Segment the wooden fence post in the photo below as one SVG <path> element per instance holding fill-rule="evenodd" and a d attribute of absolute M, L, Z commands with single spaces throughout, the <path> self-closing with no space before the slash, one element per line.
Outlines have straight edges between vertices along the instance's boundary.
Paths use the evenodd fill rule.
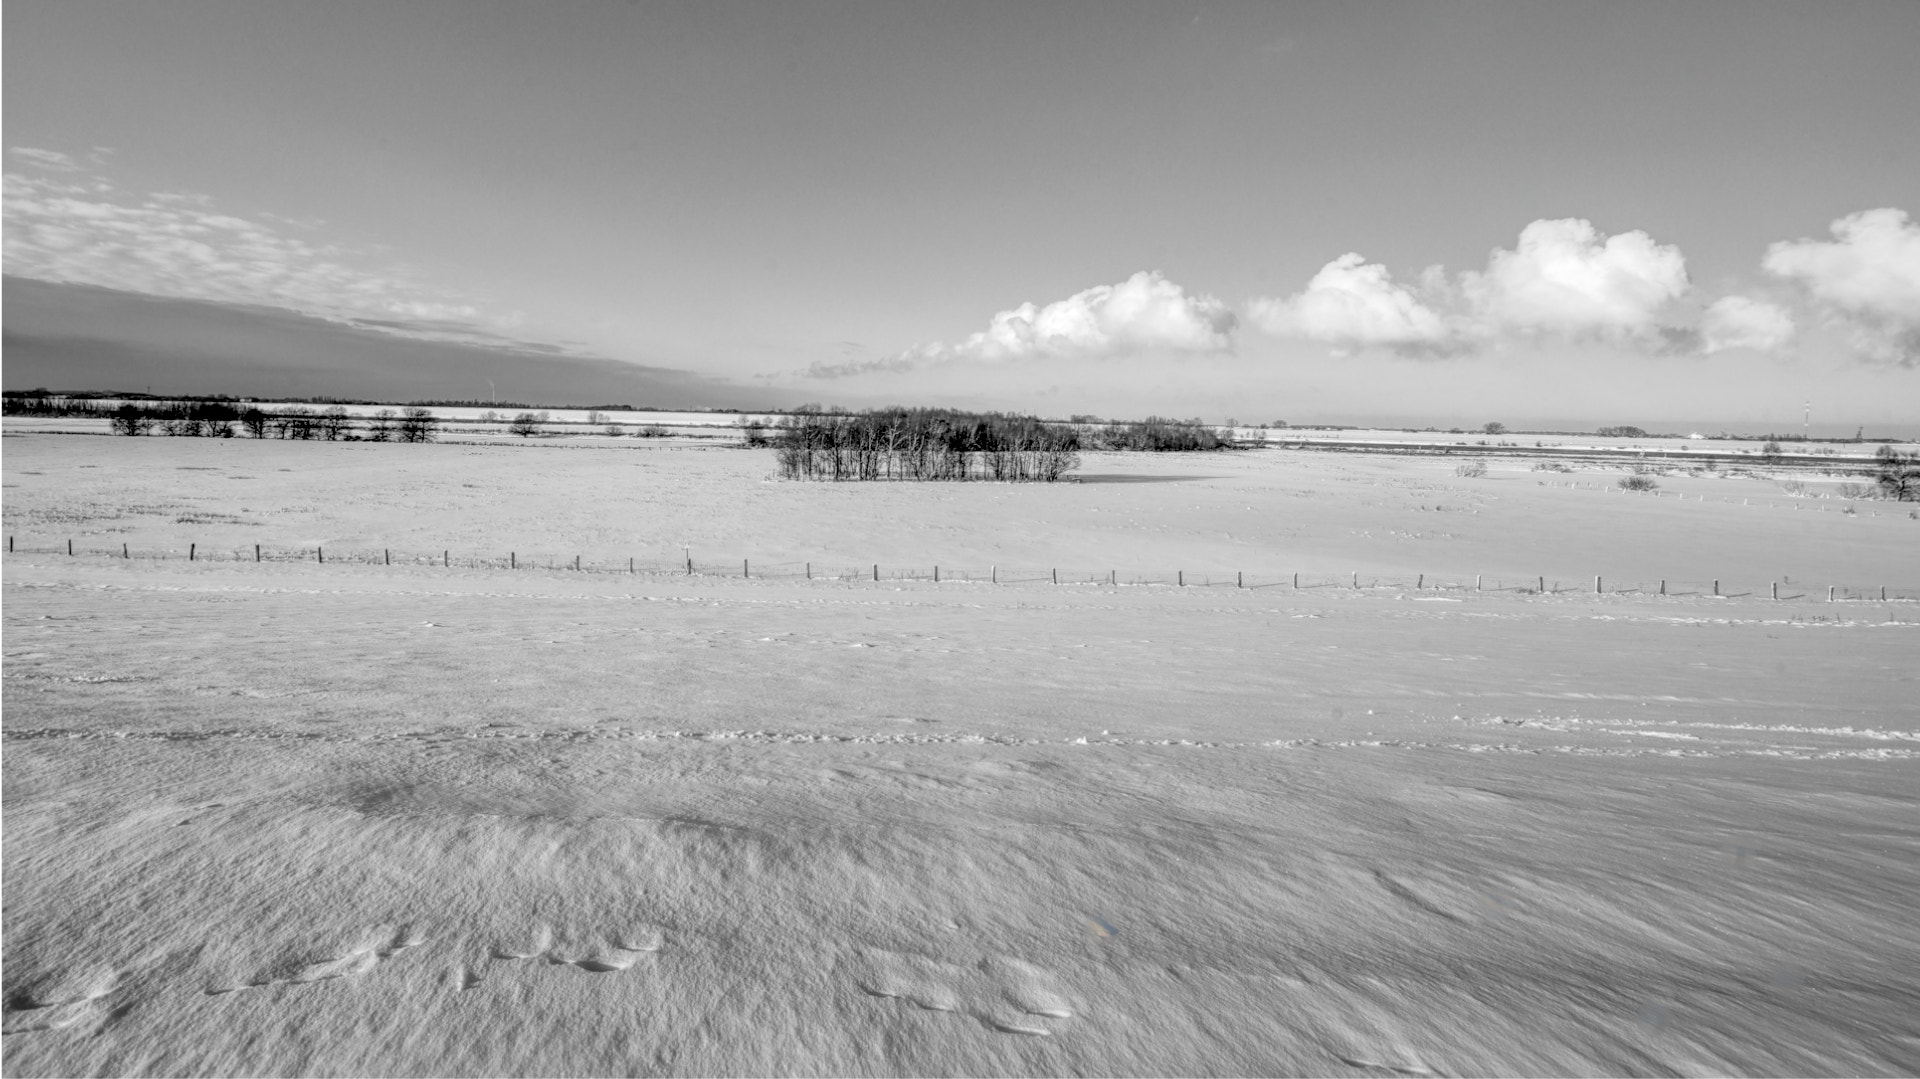
<path fill-rule="evenodd" d="M 14 549 L 14 536 L 9 535 L 7 540 L 8 544 L 8 553 L 13 553 Z"/>
<path fill-rule="evenodd" d="M 1602 590 L 1602 580 L 1600 576 L 1596 575 L 1594 582 L 1594 594 L 1601 594 Z"/>
<path fill-rule="evenodd" d="M 689 553 L 686 556 L 686 571 L 687 575 L 693 575 L 694 571 L 694 565 Z"/>
<path fill-rule="evenodd" d="M 1537 584 L 1537 592 L 1540 594 L 1546 594 L 1546 588 L 1544 576 L 1539 576 Z"/>
<path fill-rule="evenodd" d="M 873 581 L 877 583 L 879 580 L 879 568 L 877 564 L 873 564 L 872 571 Z"/>
<path fill-rule="evenodd" d="M 1184 570 L 1178 572 L 1177 582 L 1179 586 L 1184 587 Z"/>
<path fill-rule="evenodd" d="M 1712 583 L 1712 595 L 1716 597 L 1720 596 L 1720 583 L 1718 579 L 1715 579 Z"/>
<path fill-rule="evenodd" d="M 123 542 L 123 559 L 129 559 L 130 556 L 127 544 Z"/>
<path fill-rule="evenodd" d="M 1828 595 L 1827 597 L 1829 603 L 1834 602 L 1835 592 L 1835 587 L 1830 585 L 1828 589 Z"/>
<path fill-rule="evenodd" d="M 1110 578 L 1109 582 L 1110 586 L 1117 586 L 1117 571 L 1113 570 L 1110 570 Z"/>
<path fill-rule="evenodd" d="M 67 541 L 67 552 L 70 557 L 73 556 L 73 542 L 70 537 Z"/>
<path fill-rule="evenodd" d="M 324 565 L 324 551 L 322 546 L 317 546 L 316 549 L 317 562 Z"/>
<path fill-rule="evenodd" d="M 1357 571 L 1352 572 L 1352 588 L 1359 589 Z"/>
<path fill-rule="evenodd" d="M 255 546 L 255 559 L 256 563 L 261 562 L 261 546 L 257 543 Z"/>
<path fill-rule="evenodd" d="M 383 564 L 390 566 L 391 562 L 390 555 L 390 549 L 383 549 Z"/>
<path fill-rule="evenodd" d="M 517 554 L 510 551 L 510 569 L 517 569 Z"/>
<path fill-rule="evenodd" d="M 190 562 L 195 561 L 196 557 L 197 544 L 190 542 L 189 557 Z"/>
<path fill-rule="evenodd" d="M 1886 599 L 1886 588 L 1883 584 L 1880 589 L 1880 598 L 1883 603 Z"/>
<path fill-rule="evenodd" d="M 1778 582 L 1773 582 L 1771 585 L 1771 598 L 1775 600 L 1779 599 L 1778 590 Z"/>
<path fill-rule="evenodd" d="M 1056 585 L 1058 584 L 1058 573 L 1057 568 L 1051 569 L 1052 583 Z"/>
<path fill-rule="evenodd" d="M 933 579 L 934 583 L 939 583 L 940 579 L 939 572 L 939 568 L 936 564 L 933 568 Z"/>
<path fill-rule="evenodd" d="M 749 560 L 743 558 L 743 578 L 750 578 L 750 569 Z"/>
<path fill-rule="evenodd" d="M 1299 589 L 1299 572 L 1292 573 L 1292 586 L 1295 590 Z"/>
<path fill-rule="evenodd" d="M 1659 587 L 1659 594 L 1664 597 L 1667 593 L 1667 584 L 1665 579 L 1661 579 Z"/>
<path fill-rule="evenodd" d="M 1237 571 L 1236 577 L 1237 581 L 1236 587 L 1240 588 L 1244 588 L 1244 572 Z"/>
<path fill-rule="evenodd" d="M 443 549 L 443 568 L 450 568 L 450 550 Z"/>
<path fill-rule="evenodd" d="M 630 555 L 629 562 L 629 571 L 630 575 L 635 574 L 634 559 Z"/>
<path fill-rule="evenodd" d="M 810 561 L 805 564 L 805 572 L 807 580 L 811 580 L 811 565 Z"/>
<path fill-rule="evenodd" d="M 990 566 L 990 583 L 997 585 L 997 564 Z"/>

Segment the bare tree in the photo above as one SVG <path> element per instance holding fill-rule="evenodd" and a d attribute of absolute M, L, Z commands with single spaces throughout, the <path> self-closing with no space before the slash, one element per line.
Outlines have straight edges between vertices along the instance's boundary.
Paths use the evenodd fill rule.
<path fill-rule="evenodd" d="M 390 409 L 383 409 L 374 414 L 367 426 L 365 438 L 370 441 L 383 442 L 391 440 L 393 436 L 393 426 L 396 413 Z"/>
<path fill-rule="evenodd" d="M 267 414 L 257 407 L 249 407 L 240 413 L 239 422 L 251 437 L 258 439 L 265 437 L 269 422 Z"/>
<path fill-rule="evenodd" d="M 349 414 L 345 408 L 335 404 L 322 412 L 318 422 L 319 434 L 325 441 L 338 441 L 345 437 L 350 428 Z"/>
<path fill-rule="evenodd" d="M 1879 463 L 1875 475 L 1875 483 L 1885 497 L 1898 501 L 1920 501 L 1920 453 L 1905 453 L 1891 452 L 1878 457 Z"/>
<path fill-rule="evenodd" d="M 147 434 L 153 423 L 153 418 L 142 409 L 130 403 L 123 403 L 112 414 L 110 418 L 112 429 L 115 434 L 130 436 L 138 436 Z"/>
<path fill-rule="evenodd" d="M 429 410 L 418 407 L 408 407 L 404 411 L 397 430 L 397 441 L 412 443 L 424 443 L 433 441 L 437 435 L 439 419 Z"/>
<path fill-rule="evenodd" d="M 319 426 L 316 416 L 312 410 L 302 407 L 290 407 L 277 414 L 272 420 L 278 437 L 282 439 L 301 440 L 313 440 L 317 434 Z"/>
<path fill-rule="evenodd" d="M 540 422 L 534 414 L 529 412 L 522 412 L 515 416 L 508 428 L 510 432 L 523 438 L 529 438 L 540 432 Z"/>

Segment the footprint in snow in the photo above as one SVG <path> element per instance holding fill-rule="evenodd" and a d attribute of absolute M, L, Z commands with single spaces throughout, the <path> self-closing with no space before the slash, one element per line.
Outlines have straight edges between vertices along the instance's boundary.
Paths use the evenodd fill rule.
<path fill-rule="evenodd" d="M 594 974 L 614 973 L 630 969 L 647 957 L 664 949 L 664 939 L 660 930 L 651 926 L 637 926 L 602 935 L 590 935 L 579 942 L 557 942 L 552 928 L 542 924 L 526 937 L 495 945 L 490 954 L 495 960 L 520 960 L 540 958 L 550 965 L 570 965 Z"/>
<path fill-rule="evenodd" d="M 869 996 L 907 1001 L 922 1010 L 966 1015 L 997 1032 L 1030 1036 L 1048 1036 L 1055 1032 L 1046 1023 L 1073 1018 L 1074 1010 L 1052 974 L 1041 967 L 1010 957 L 988 957 L 969 967 L 917 954 L 877 950 L 860 956 L 854 979 L 856 986 Z"/>
<path fill-rule="evenodd" d="M 362 935 L 357 942 L 342 949 L 308 950 L 290 952 L 242 984 L 209 988 L 208 995 L 221 995 L 241 990 L 283 984 L 301 985 L 344 978 L 355 978 L 371 972 L 381 962 L 425 942 L 426 937 L 410 924 L 397 927 L 388 926 L 378 927 Z"/>
<path fill-rule="evenodd" d="M 118 973 L 104 967 L 96 966 L 72 969 L 32 981 L 26 988 L 6 1000 L 0 1032 L 9 1035 L 37 1031 L 62 1029 L 95 1019 L 105 1018 L 108 1014 L 103 1002 L 115 989 L 119 980 Z"/>

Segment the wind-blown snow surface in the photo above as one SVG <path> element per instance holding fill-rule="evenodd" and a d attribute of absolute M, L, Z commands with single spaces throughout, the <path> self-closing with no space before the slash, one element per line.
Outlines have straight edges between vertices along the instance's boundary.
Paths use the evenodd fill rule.
<path fill-rule="evenodd" d="M 1920 797 L 1913 605 L 1495 594 L 806 582 L 337 565 L 122 561 L 20 554 L 5 562 L 5 1064 L 8 1074 L 710 1074 L 714 1073 L 1901 1074 L 1920 1069 Z M 65 489 L 40 488 L 9 440 L 9 514 L 55 505 Z"/>

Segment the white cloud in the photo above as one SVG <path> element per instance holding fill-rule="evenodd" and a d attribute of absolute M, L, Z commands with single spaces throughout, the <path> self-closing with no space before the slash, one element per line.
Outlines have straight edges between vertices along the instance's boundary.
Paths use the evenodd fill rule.
<path fill-rule="evenodd" d="M 1408 353 L 1446 351 L 1454 334 L 1445 319 L 1410 290 L 1396 283 L 1384 265 L 1366 263 L 1362 255 L 1351 252 L 1327 264 L 1309 281 L 1306 289 L 1285 299 L 1260 298 L 1248 304 L 1250 320 L 1269 333 L 1325 342 L 1344 352 L 1377 345 Z"/>
<path fill-rule="evenodd" d="M 1226 305 L 1210 296 L 1188 296 L 1182 288 L 1156 272 L 1142 271 L 1115 285 L 1097 286 L 1039 308 L 1030 303 L 994 315 L 987 330 L 974 334 L 954 347 L 935 346 L 928 353 L 943 358 L 998 360 L 1056 357 L 1094 357 L 1156 351 L 1197 353 L 1230 351 L 1236 319 Z"/>
<path fill-rule="evenodd" d="M 99 177 L 59 177 L 7 172 L 4 178 L 4 257 L 7 274 L 177 298 L 282 307 L 325 318 L 365 323 L 412 336 L 453 339 L 465 336 L 456 324 L 465 322 L 476 339 L 484 340 L 506 323 L 488 316 L 469 300 L 423 286 L 403 270 L 367 268 L 370 258 L 359 252 L 293 235 L 274 225 L 216 211 L 205 195 L 176 192 L 135 195 Z M 13 153 L 39 165 L 73 161 L 63 154 L 14 148 Z"/>
<path fill-rule="evenodd" d="M 1097 286 L 1039 308 L 1031 302 L 994 314 L 987 329 L 954 344 L 919 345 L 892 356 L 839 363 L 816 362 L 799 374 L 806 378 L 826 379 L 885 373 L 900 373 L 936 364 L 1058 359 L 1095 359 L 1144 354 L 1202 354 L 1231 352 L 1238 320 L 1226 304 L 1211 296 L 1189 294 L 1156 271 L 1142 271 L 1115 285 Z"/>
<path fill-rule="evenodd" d="M 1856 212 L 1831 223 L 1835 241 L 1802 240 L 1773 243 L 1762 262 L 1766 271 L 1797 282 L 1852 331 L 1855 348 L 1867 358 L 1907 365 L 1920 365 L 1920 226 L 1901 209 L 1885 208 Z"/>
<path fill-rule="evenodd" d="M 82 167 L 68 155 L 55 151 L 26 147 L 10 147 L 8 153 L 32 166 L 50 171 L 63 172 L 79 171 Z"/>
<path fill-rule="evenodd" d="M 1404 355 L 1445 355 L 1551 337 L 1569 341 L 1623 345 L 1651 352 L 1671 352 L 1674 340 L 1692 333 L 1660 325 L 1663 308 L 1690 290 L 1683 257 L 1677 247 L 1657 244 L 1644 232 L 1634 231 L 1607 237 L 1583 219 L 1541 219 L 1524 227 L 1514 250 L 1493 249 L 1485 271 L 1466 271 L 1451 280 L 1443 267 L 1429 267 L 1416 287 L 1397 283 L 1387 269 L 1351 252 L 1325 265 L 1302 291 L 1284 299 L 1258 298 L 1248 303 L 1249 319 L 1269 333 L 1324 342 L 1339 353 L 1384 347 Z"/>
<path fill-rule="evenodd" d="M 1522 230 L 1515 250 L 1494 249 L 1485 272 L 1463 274 L 1461 285 L 1481 332 L 1496 335 L 1552 335 L 1566 338 L 1620 342 L 1647 341 L 1656 333 L 1660 309 L 1689 290 L 1684 258 L 1676 246 L 1656 244 L 1645 232 L 1633 231 L 1605 237 L 1586 219 L 1536 220 Z"/>
<path fill-rule="evenodd" d="M 1701 351 L 1708 354 L 1734 349 L 1777 351 L 1792 341 L 1796 327 L 1791 315 L 1783 308 L 1767 301 L 1734 295 L 1725 297 L 1711 304 L 1704 313 L 1700 333 Z"/>

